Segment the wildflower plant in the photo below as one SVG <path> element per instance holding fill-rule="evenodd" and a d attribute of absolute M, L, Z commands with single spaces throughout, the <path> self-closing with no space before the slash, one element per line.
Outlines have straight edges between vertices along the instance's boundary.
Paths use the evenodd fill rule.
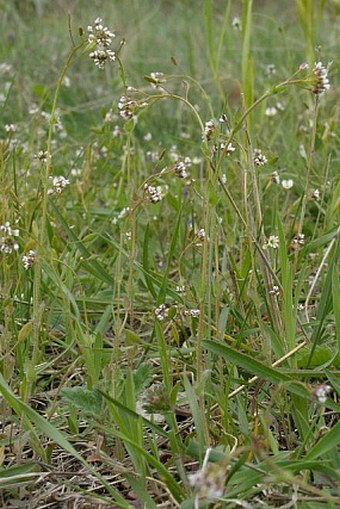
<path fill-rule="evenodd" d="M 230 1 L 224 10 L 208 0 L 202 12 L 176 2 L 166 7 L 169 15 L 162 18 L 162 6 L 148 19 L 137 1 L 133 17 L 126 2 L 110 13 L 116 25 L 112 31 L 107 10 L 76 35 L 69 18 L 68 42 L 56 37 L 59 50 L 48 77 L 28 65 L 18 80 L 15 76 L 23 67 L 0 62 L 0 74 L 9 84 L 0 84 L 3 125 L 0 143 L 0 374 L 2 445 L 1 466 L 6 479 L 1 501 L 4 507 L 24 504 L 49 505 L 52 495 L 82 505 L 90 495 L 91 502 L 126 508 L 132 505 L 170 508 L 299 505 L 328 504 L 335 507 L 339 502 L 336 451 L 339 441 L 337 369 L 338 365 L 339 301 L 337 197 L 340 189 L 336 169 L 336 130 L 338 121 L 333 104 L 337 89 L 334 68 L 324 63 L 334 50 L 326 41 L 316 53 L 316 31 L 310 25 L 331 19 L 325 7 L 316 12 L 312 2 L 297 2 L 301 25 L 283 22 L 287 45 L 268 45 L 277 35 L 267 17 L 276 10 L 269 4 L 265 19 L 255 2 L 242 2 L 242 14 Z M 21 32 L 11 51 L 21 58 L 24 48 Z M 52 47 L 42 11 L 38 30 Z M 305 38 L 297 50 L 292 43 L 299 29 Z M 72 45 L 64 64 L 59 61 L 67 43 Z M 117 36 L 127 30 L 127 52 Z M 9 24 L 16 5 L 5 7 Z M 170 40 L 160 40 L 160 22 Z M 81 471 L 81 493 L 74 474 Z M 173 37 L 174 22 L 183 37 Z M 48 18 L 53 33 L 54 9 Z M 196 41 L 187 30 L 189 18 Z M 81 17 L 92 15 L 85 6 Z"/>

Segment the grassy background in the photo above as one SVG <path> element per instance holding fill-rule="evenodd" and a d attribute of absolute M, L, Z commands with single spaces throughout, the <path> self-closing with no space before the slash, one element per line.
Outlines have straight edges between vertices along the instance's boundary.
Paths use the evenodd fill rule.
<path fill-rule="evenodd" d="M 1 126 L 0 225 L 9 222 L 19 230 L 19 251 L 1 257 L 1 390 L 0 487 L 3 507 L 62 507 L 93 507 L 207 507 L 336 507 L 339 503 L 339 365 L 340 293 L 338 273 L 339 184 L 338 101 L 339 7 L 337 1 L 257 2 L 224 2 L 74 1 L 70 15 L 74 41 L 81 43 L 78 27 L 85 28 L 98 16 L 126 43 L 120 54 L 127 84 L 139 89 L 135 96 L 146 103 L 135 126 L 119 117 L 117 102 L 125 92 L 118 64 L 97 70 L 83 45 L 65 69 L 71 85 L 55 88 L 71 49 L 66 2 L 1 2 L 0 61 L 11 65 L 11 70 L 1 69 Z M 311 91 L 310 70 L 298 73 L 299 83 L 273 89 L 294 74 L 302 62 L 333 61 L 330 71 L 331 88 L 318 101 Z M 190 185 L 175 175 L 173 152 L 193 160 Z M 47 196 L 50 175 L 70 178 L 70 184 L 61 195 Z M 144 184 L 164 186 L 165 196 L 157 205 L 150 202 L 143 190 Z M 164 88 L 153 89 L 143 77 L 157 70 L 168 75 Z M 202 140 L 202 126 L 212 118 L 218 127 L 210 140 Z M 55 100 L 64 129 L 55 132 L 47 114 L 54 112 Z M 236 148 L 230 157 L 213 145 L 230 139 Z M 253 148 L 260 148 L 269 160 L 265 166 L 254 165 Z M 25 271 L 21 258 L 33 248 L 37 261 Z M 33 155 L 48 148 L 54 157 L 46 163 L 37 161 Z M 330 388 L 327 403 L 319 402 L 316 393 L 324 383 Z M 273 171 L 283 180 L 293 179 L 290 191 L 273 182 Z M 154 310 L 163 303 L 168 307 L 168 317 L 158 321 Z M 271 234 L 278 236 L 278 249 L 263 248 Z M 280 101 L 284 108 L 272 118 L 265 111 Z M 242 31 L 232 28 L 233 16 L 240 16 Z M 190 485 L 190 474 L 202 472 L 194 487 Z M 293 239 L 303 232 L 305 243 L 299 247 Z M 227 113 L 228 124 L 218 124 L 220 113 Z M 16 133 L 7 133 L 5 125 L 17 124 Z M 208 484 L 217 498 L 211 502 L 207 496 Z M 203 227 L 206 237 L 200 243 L 196 233 Z M 267 65 L 274 64 L 276 73 L 269 75 Z M 317 188 L 320 199 L 311 198 Z"/>

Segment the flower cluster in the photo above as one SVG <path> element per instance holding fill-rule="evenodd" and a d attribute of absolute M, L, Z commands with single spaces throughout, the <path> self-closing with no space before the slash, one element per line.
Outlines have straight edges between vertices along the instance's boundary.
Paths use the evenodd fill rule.
<path fill-rule="evenodd" d="M 164 73 L 160 72 L 151 72 L 150 75 L 151 81 L 152 79 L 151 85 L 153 88 L 157 88 L 161 83 L 165 83 L 166 81 L 166 77 L 165 79 Z"/>
<path fill-rule="evenodd" d="M 137 101 L 126 96 L 122 96 L 119 100 L 118 105 L 119 113 L 121 117 L 125 120 L 129 120 L 135 117 L 135 113 L 138 105 Z"/>
<path fill-rule="evenodd" d="M 186 158 L 181 158 L 177 160 L 176 164 L 174 165 L 173 169 L 175 173 L 178 177 L 183 179 L 190 180 L 191 178 L 190 172 L 187 170 L 191 167 L 192 163 L 192 162 L 190 157 L 184 157 Z"/>
<path fill-rule="evenodd" d="M 322 384 L 318 386 L 314 388 L 313 387 L 312 393 L 315 398 L 319 401 L 319 403 L 323 404 L 326 402 L 327 398 L 327 397 L 331 391 L 332 390 L 330 386 L 325 384 Z"/>
<path fill-rule="evenodd" d="M 39 152 L 35 154 L 34 154 L 33 158 L 41 162 L 46 163 L 51 157 L 51 155 L 47 152 L 49 151 L 39 150 Z"/>
<path fill-rule="evenodd" d="M 255 165 L 260 166 L 266 165 L 268 161 L 266 157 L 262 152 L 261 149 L 255 148 L 254 151 L 253 158 L 254 156 L 254 161 Z"/>
<path fill-rule="evenodd" d="M 280 179 L 281 181 L 279 173 L 276 171 L 274 171 L 271 175 L 271 177 L 272 181 L 276 184 L 280 184 Z"/>
<path fill-rule="evenodd" d="M 184 315 L 190 317 L 194 318 L 198 318 L 200 315 L 200 310 L 198 309 L 187 309 L 189 310 L 184 310 Z"/>
<path fill-rule="evenodd" d="M 217 463 L 208 463 L 195 473 L 189 474 L 188 478 L 190 486 L 195 490 L 196 497 L 199 499 L 206 499 L 210 501 L 223 496 L 226 477 L 226 469 Z"/>
<path fill-rule="evenodd" d="M 205 141 L 209 141 L 211 138 L 216 128 L 215 124 L 213 120 L 210 120 L 205 123 L 204 130 L 202 134 L 202 140 Z"/>
<path fill-rule="evenodd" d="M 115 34 L 109 30 L 109 28 L 102 25 L 102 19 L 99 17 L 94 21 L 93 25 L 89 25 L 87 28 L 88 34 L 88 42 L 97 46 L 97 48 L 89 54 L 90 57 L 98 68 L 103 69 L 105 65 L 108 61 L 115 61 L 116 57 L 115 53 L 110 47 L 112 43 L 112 40 L 115 36 Z"/>
<path fill-rule="evenodd" d="M 13 251 L 17 251 L 19 249 L 19 245 L 15 239 L 19 236 L 19 230 L 12 228 L 9 222 L 7 222 L 3 225 L 0 225 L 0 252 L 7 254 L 11 254 Z"/>
<path fill-rule="evenodd" d="M 18 128 L 19 127 L 15 124 L 7 124 L 6 123 L 5 128 L 6 133 L 13 134 L 17 132 Z"/>
<path fill-rule="evenodd" d="M 130 207 L 124 207 L 119 213 L 116 217 L 113 218 L 112 222 L 113 224 L 117 224 L 120 220 L 128 215 L 130 211 Z"/>
<path fill-rule="evenodd" d="M 34 250 L 29 250 L 29 252 L 25 255 L 22 256 L 22 262 L 25 270 L 27 270 L 31 268 L 35 261 L 36 254 Z"/>
<path fill-rule="evenodd" d="M 303 246 L 305 242 L 305 235 L 303 233 L 299 233 L 294 237 L 292 242 L 296 247 Z"/>
<path fill-rule="evenodd" d="M 227 156 L 231 156 L 231 155 L 236 149 L 236 148 L 231 142 L 226 145 L 226 143 L 222 142 L 220 145 L 221 150 L 225 151 L 225 152 Z"/>
<path fill-rule="evenodd" d="M 197 241 L 195 243 L 196 247 L 200 247 L 202 246 L 204 241 L 206 237 L 206 233 L 204 229 L 202 228 L 197 231 L 196 236 Z"/>
<path fill-rule="evenodd" d="M 163 321 L 168 317 L 169 309 L 165 304 L 162 304 L 154 310 L 155 315 L 156 317 L 159 321 Z"/>
<path fill-rule="evenodd" d="M 70 184 L 70 181 L 63 176 L 56 176 L 54 177 L 50 176 L 49 178 L 52 185 L 52 187 L 48 189 L 47 194 L 50 195 L 55 194 L 59 194 L 63 191 L 66 186 Z"/>
<path fill-rule="evenodd" d="M 272 248 L 273 249 L 277 249 L 279 246 L 279 237 L 276 235 L 270 235 L 266 242 L 264 243 L 263 248 L 264 249 Z"/>
<path fill-rule="evenodd" d="M 160 186 L 153 186 L 146 184 L 144 186 L 144 190 L 148 197 L 152 203 L 156 203 L 160 202 L 163 198 L 165 194 L 165 190 L 164 187 Z"/>
<path fill-rule="evenodd" d="M 280 290 L 279 286 L 275 285 L 274 285 L 270 291 L 269 289 L 269 294 L 276 296 L 276 297 L 280 295 Z"/>
<path fill-rule="evenodd" d="M 328 77 L 328 68 L 324 67 L 324 65 L 320 62 L 316 62 L 314 65 L 313 70 L 313 74 L 316 80 L 313 90 L 312 89 L 313 93 L 320 96 L 321 95 L 327 90 L 330 88 L 330 85 Z"/>

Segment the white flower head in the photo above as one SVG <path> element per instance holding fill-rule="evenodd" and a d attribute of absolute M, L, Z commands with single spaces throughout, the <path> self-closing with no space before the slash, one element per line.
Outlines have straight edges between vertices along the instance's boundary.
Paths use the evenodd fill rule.
<path fill-rule="evenodd" d="M 112 39 L 115 38 L 115 35 L 109 28 L 102 25 L 102 19 L 99 17 L 97 17 L 93 24 L 87 27 L 88 35 L 88 41 L 90 44 L 95 43 L 98 47 L 103 48 L 109 48 L 112 43 Z"/>
<path fill-rule="evenodd" d="M 323 62 L 315 62 L 313 69 L 313 73 L 316 81 L 313 90 L 312 90 L 314 94 L 321 96 L 324 92 L 330 88 L 330 85 L 328 77 L 328 71 L 330 64 L 326 67 L 321 63 Z"/>
<path fill-rule="evenodd" d="M 33 250 L 29 250 L 27 254 L 22 256 L 22 262 L 25 270 L 27 270 L 31 268 L 35 261 L 36 255 L 35 251 Z"/>
<path fill-rule="evenodd" d="M 208 447 L 203 463 L 202 468 L 195 472 L 188 475 L 188 479 L 190 486 L 194 489 L 197 500 L 201 499 L 205 499 L 208 501 L 214 501 L 214 500 L 222 497 L 225 489 L 226 473 L 226 468 L 218 463 L 210 463 L 208 462 L 211 449 Z"/>
<path fill-rule="evenodd" d="M 261 149 L 255 148 L 254 151 L 253 155 L 254 159 L 254 163 L 258 166 L 262 166 L 268 163 L 268 161 L 265 155 L 263 154 Z"/>
<path fill-rule="evenodd" d="M 164 304 L 159 305 L 154 311 L 156 317 L 159 321 L 163 321 L 167 318 L 169 313 L 169 308 Z"/>
<path fill-rule="evenodd" d="M 276 235 L 270 235 L 266 242 L 264 243 L 263 248 L 264 249 L 270 249 L 268 248 L 277 249 L 279 246 L 279 237 Z"/>
<path fill-rule="evenodd" d="M 159 202 L 163 199 L 165 195 L 167 190 L 165 186 L 154 186 L 146 184 L 145 184 L 143 189 L 149 199 L 152 203 L 157 203 Z"/>
<path fill-rule="evenodd" d="M 210 121 L 205 122 L 204 130 L 202 134 L 202 140 L 205 141 L 205 140 L 209 141 L 211 138 L 213 134 L 216 129 L 216 126 L 213 120 L 208 120 Z"/>
<path fill-rule="evenodd" d="M 52 187 L 48 189 L 47 193 L 48 195 L 59 194 L 64 190 L 66 186 L 70 184 L 70 181 L 63 176 L 50 176 L 49 178 L 51 186 Z"/>
<path fill-rule="evenodd" d="M 112 61 L 113 62 L 116 60 L 116 56 L 114 51 L 109 49 L 99 49 L 95 50 L 89 54 L 90 58 L 94 61 L 95 65 L 100 69 L 103 69 L 105 65 L 108 61 Z"/>
<path fill-rule="evenodd" d="M 19 229 L 13 229 L 8 221 L 3 224 L 4 225 L 0 225 L 0 252 L 6 254 L 10 254 L 14 251 L 17 251 L 19 248 L 19 243 L 15 240 L 19 235 Z"/>
<path fill-rule="evenodd" d="M 320 402 L 318 403 L 324 404 L 326 401 L 328 396 L 332 389 L 329 385 L 323 384 L 322 384 L 318 386 L 314 388 L 313 387 L 312 393 L 315 398 Z"/>
<path fill-rule="evenodd" d="M 241 23 L 240 18 L 235 16 L 232 20 L 232 25 L 233 29 L 237 30 L 241 30 Z"/>
<path fill-rule="evenodd" d="M 265 115 L 268 117 L 275 117 L 273 116 L 277 115 L 278 111 L 276 107 L 274 106 L 272 107 L 267 107 L 265 110 Z"/>
<path fill-rule="evenodd" d="M 293 187 L 294 183 L 295 182 L 291 179 L 286 179 L 288 180 L 282 180 L 281 184 L 284 189 L 287 190 L 291 189 Z"/>

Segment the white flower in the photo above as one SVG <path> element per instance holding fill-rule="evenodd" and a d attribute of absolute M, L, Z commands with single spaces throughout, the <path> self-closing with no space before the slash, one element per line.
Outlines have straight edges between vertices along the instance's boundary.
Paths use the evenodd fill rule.
<path fill-rule="evenodd" d="M 18 130 L 18 126 L 15 124 L 6 124 L 5 127 L 5 131 L 8 133 L 14 133 Z"/>
<path fill-rule="evenodd" d="M 232 20 L 232 27 L 236 30 L 241 30 L 241 22 L 239 18 L 235 16 Z"/>
<path fill-rule="evenodd" d="M 70 181 L 63 176 L 50 176 L 49 179 L 52 185 L 52 187 L 48 189 L 47 193 L 48 195 L 59 194 L 63 191 L 66 186 L 70 184 Z"/>
<path fill-rule="evenodd" d="M 158 320 L 161 321 L 165 320 L 168 316 L 169 311 L 168 307 L 164 304 L 162 304 L 154 310 L 155 315 Z"/>
<path fill-rule="evenodd" d="M 19 230 L 12 228 L 9 222 L 4 222 L 6 223 L 0 226 L 0 252 L 7 254 L 11 254 L 13 251 L 17 251 L 19 249 L 19 245 L 15 239 L 15 238 L 19 236 Z"/>
<path fill-rule="evenodd" d="M 70 78 L 66 75 L 65 75 L 62 80 L 62 85 L 66 87 L 67 88 L 69 88 L 71 86 L 71 82 Z"/>
<path fill-rule="evenodd" d="M 270 235 L 266 242 L 264 243 L 263 248 L 264 249 L 272 248 L 273 249 L 277 249 L 279 246 L 279 237 L 276 235 Z"/>
<path fill-rule="evenodd" d="M 227 156 L 230 156 L 236 149 L 236 147 L 231 143 L 229 143 L 226 147 L 226 143 L 222 142 L 220 145 L 221 150 L 224 150 Z"/>
<path fill-rule="evenodd" d="M 272 180 L 275 184 L 280 184 L 280 177 L 278 172 L 276 171 L 274 171 L 271 176 Z"/>
<path fill-rule="evenodd" d="M 273 107 L 269 107 L 265 109 L 265 115 L 269 117 L 271 117 L 275 116 L 278 112 L 277 108 L 274 105 Z"/>
<path fill-rule="evenodd" d="M 148 132 L 148 133 L 144 135 L 144 140 L 146 141 L 150 141 L 152 140 L 152 136 L 151 132 Z"/>
<path fill-rule="evenodd" d="M 105 65 L 108 61 L 112 61 L 113 63 L 116 59 L 116 56 L 114 51 L 109 49 L 97 49 L 89 54 L 90 57 L 98 68 L 103 69 Z"/>
<path fill-rule="evenodd" d="M 166 81 L 166 79 L 163 73 L 161 72 L 152 72 L 151 71 L 150 76 L 152 80 L 151 86 L 154 88 L 157 88 L 161 83 L 165 83 Z"/>
<path fill-rule="evenodd" d="M 108 48 L 112 45 L 112 40 L 116 35 L 108 29 L 110 28 L 102 26 L 102 18 L 98 17 L 93 24 L 87 27 L 88 34 L 88 41 L 90 44 L 94 43 L 101 48 Z"/>
<path fill-rule="evenodd" d="M 298 247 L 304 245 L 305 241 L 305 235 L 302 233 L 298 233 L 293 239 L 293 244 Z"/>
<path fill-rule="evenodd" d="M 177 285 L 176 287 L 176 291 L 179 293 L 184 293 L 186 292 L 186 288 L 185 285 Z"/>
<path fill-rule="evenodd" d="M 329 385 L 323 384 L 322 384 L 318 386 L 314 388 L 313 387 L 312 393 L 315 398 L 321 403 L 323 404 L 326 402 L 328 394 L 330 393 L 332 389 Z"/>
<path fill-rule="evenodd" d="M 51 159 L 51 155 L 47 152 L 49 151 L 38 150 L 40 151 L 32 157 L 35 157 L 33 158 L 45 163 L 49 160 L 47 159 Z"/>
<path fill-rule="evenodd" d="M 305 148 L 303 144 L 300 144 L 299 147 L 299 152 L 301 157 L 306 160 L 307 158 L 307 156 Z"/>
<path fill-rule="evenodd" d="M 254 163 L 258 166 L 262 166 L 266 164 L 267 164 L 268 161 L 265 155 L 263 154 L 261 149 L 256 148 L 255 147 L 253 156 L 254 158 Z"/>
<path fill-rule="evenodd" d="M 192 309 L 188 310 L 185 310 L 184 313 L 185 316 L 189 316 L 194 318 L 198 318 L 200 315 L 200 310 L 198 309 Z"/>
<path fill-rule="evenodd" d="M 225 487 L 226 473 L 226 468 L 218 463 L 208 463 L 209 455 L 212 449 L 208 448 L 201 469 L 188 475 L 188 480 L 190 485 L 195 491 L 196 500 L 195 507 L 199 505 L 199 499 L 205 499 L 209 501 L 212 501 L 223 496 Z"/>
<path fill-rule="evenodd" d="M 173 169 L 177 176 L 183 179 L 185 179 L 189 180 L 191 177 L 190 172 L 187 170 L 191 167 L 192 163 L 191 159 L 188 157 L 184 157 L 186 158 L 178 159 Z"/>
<path fill-rule="evenodd" d="M 284 189 L 287 190 L 291 189 L 293 187 L 294 183 L 295 182 L 291 179 L 286 179 L 288 180 L 282 180 L 281 184 Z"/>
<path fill-rule="evenodd" d="M 316 190 L 313 190 L 311 194 L 311 198 L 316 201 L 318 201 L 320 198 L 320 193 L 319 189 L 314 189 Z"/>
<path fill-rule="evenodd" d="M 268 64 L 266 67 L 266 73 L 268 76 L 273 75 L 276 73 L 276 68 L 274 64 Z"/>
<path fill-rule="evenodd" d="M 202 140 L 205 141 L 205 140 L 209 141 L 213 133 L 216 129 L 216 127 L 213 121 L 214 120 L 210 120 L 205 123 L 204 130 L 202 134 Z"/>
<path fill-rule="evenodd" d="M 135 113 L 137 109 L 138 104 L 137 101 L 126 96 L 122 96 L 119 100 L 118 104 L 118 108 L 120 111 L 119 113 L 121 117 L 125 120 L 129 120 L 135 117 Z"/>
<path fill-rule="evenodd" d="M 35 261 L 35 258 L 36 254 L 34 250 L 29 250 L 29 252 L 25 255 L 22 256 L 22 260 L 24 267 L 25 270 L 27 270 L 30 268 L 31 268 Z"/>
<path fill-rule="evenodd" d="M 313 69 L 313 73 L 316 79 L 316 81 L 315 85 L 313 89 L 313 93 L 320 96 L 321 95 L 327 90 L 330 88 L 330 85 L 328 77 L 328 70 L 330 63 L 327 68 L 320 62 L 316 62 L 314 65 Z"/>
<path fill-rule="evenodd" d="M 275 285 L 274 285 L 270 291 L 269 289 L 269 294 L 276 296 L 279 296 L 280 292 L 280 290 L 279 286 Z"/>
<path fill-rule="evenodd" d="M 161 201 L 166 193 L 166 188 L 163 186 L 157 186 L 157 187 L 146 184 L 144 186 L 144 190 L 148 197 L 152 203 L 157 203 Z"/>
<path fill-rule="evenodd" d="M 198 247 L 202 247 L 204 240 L 207 238 L 207 240 L 209 240 L 207 237 L 206 233 L 204 229 L 202 228 L 198 230 L 196 234 L 196 239 L 195 246 Z"/>

